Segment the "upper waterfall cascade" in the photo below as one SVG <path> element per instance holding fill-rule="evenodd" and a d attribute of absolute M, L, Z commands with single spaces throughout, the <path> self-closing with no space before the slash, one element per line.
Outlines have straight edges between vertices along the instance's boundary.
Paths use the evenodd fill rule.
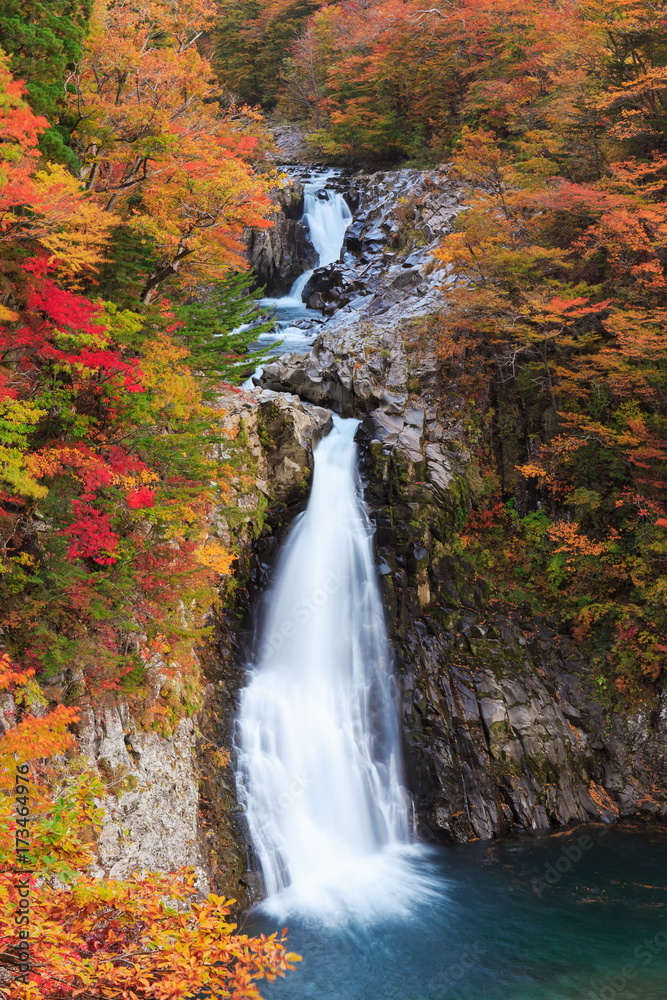
<path fill-rule="evenodd" d="M 304 207 L 302 222 L 308 229 L 311 241 L 319 257 L 318 267 L 324 267 L 337 261 L 341 254 L 346 231 L 352 221 L 353 216 L 342 194 L 326 188 L 327 175 L 307 184 L 304 190 Z M 277 299 L 265 300 L 278 308 L 303 308 L 302 293 L 314 270 L 309 269 L 295 281 L 287 295 Z"/>
<path fill-rule="evenodd" d="M 242 693 L 239 718 L 239 790 L 263 873 L 270 906 L 277 912 L 310 912 L 319 915 L 342 909 L 396 909 L 396 877 L 402 862 L 396 854 L 410 842 L 409 799 L 402 786 L 398 726 L 393 695 L 388 641 L 373 555 L 372 528 L 361 499 L 354 437 L 358 422 L 334 417 L 334 430 L 316 447 L 313 486 L 307 509 L 295 522 L 281 555 L 249 683 Z"/>

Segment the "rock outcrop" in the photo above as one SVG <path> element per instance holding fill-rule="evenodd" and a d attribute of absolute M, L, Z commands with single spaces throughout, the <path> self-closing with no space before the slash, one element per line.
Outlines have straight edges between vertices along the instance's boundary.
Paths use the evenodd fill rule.
<path fill-rule="evenodd" d="M 316 152 L 306 139 L 303 127 L 297 123 L 289 122 L 271 122 L 271 130 L 276 146 L 276 151 L 272 158 L 280 165 L 304 165 L 313 163 L 316 158 Z"/>
<path fill-rule="evenodd" d="M 417 299 L 425 293 L 425 278 L 432 260 L 430 253 L 437 245 L 453 216 L 460 208 L 460 193 L 451 181 L 447 169 L 426 171 L 412 169 L 371 174 L 343 174 L 329 183 L 344 196 L 355 217 L 347 231 L 340 261 L 315 270 L 302 294 L 309 307 L 329 316 L 348 305 L 357 310 L 366 309 L 378 295 L 386 305 L 399 296 L 400 291 L 410 289 Z"/>
<path fill-rule="evenodd" d="M 203 889 L 209 887 L 208 862 L 200 837 L 196 731 L 194 718 L 183 718 L 168 735 L 142 728 L 126 704 L 122 703 L 105 708 L 84 710 L 79 728 L 79 745 L 82 752 L 97 768 L 108 790 L 104 803 L 106 816 L 98 843 L 98 873 L 110 878 L 123 879 L 138 871 L 173 871 L 185 866 L 197 870 L 199 886 Z"/>
<path fill-rule="evenodd" d="M 271 217 L 272 227 L 265 230 L 253 230 L 249 236 L 248 253 L 252 268 L 257 276 L 258 282 L 269 296 L 280 296 L 288 292 L 298 276 L 317 265 L 319 257 L 310 240 L 307 229 L 302 223 L 304 197 L 303 186 L 296 182 L 278 189 L 274 194 L 276 208 Z"/>

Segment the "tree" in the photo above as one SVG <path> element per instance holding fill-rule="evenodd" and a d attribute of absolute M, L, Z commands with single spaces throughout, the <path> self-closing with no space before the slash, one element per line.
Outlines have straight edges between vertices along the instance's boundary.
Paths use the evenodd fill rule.
<path fill-rule="evenodd" d="M 464 130 L 455 162 L 460 179 L 470 186 L 468 206 L 436 255 L 461 282 L 448 294 L 449 308 L 441 317 L 438 344 L 445 365 L 465 370 L 461 382 L 480 406 L 514 405 L 525 416 L 526 458 L 514 472 L 503 467 L 495 504 L 516 493 L 540 503 L 522 519 L 502 512 L 505 548 L 510 534 L 513 557 L 505 571 L 531 579 L 537 593 L 549 590 L 573 621 L 580 641 L 589 641 L 602 673 L 624 696 L 642 696 L 659 675 L 667 639 L 667 622 L 660 596 L 667 586 L 662 566 L 666 544 L 667 440 L 663 415 L 667 357 L 661 331 L 666 315 L 664 156 L 659 150 L 644 158 L 608 160 L 605 169 L 589 183 L 575 183 L 556 172 L 575 152 L 557 135 L 549 147 L 529 133 L 504 138 L 485 130 Z M 488 566 L 499 559 L 484 555 L 486 522 L 480 521 L 466 537 Z M 505 449 L 498 427 L 491 434 L 489 464 Z M 529 559 L 538 514 L 542 519 L 538 559 Z M 602 136 L 603 144 L 616 125 L 611 117 Z M 553 91 L 554 105 L 562 107 L 563 91 Z"/>
<path fill-rule="evenodd" d="M 229 920 L 229 902 L 213 894 L 200 898 L 192 871 L 136 875 L 124 881 L 93 878 L 85 872 L 94 860 L 93 839 L 103 815 L 104 786 L 86 761 L 76 755 L 76 742 L 67 727 L 77 720 L 78 710 L 60 705 L 50 710 L 30 670 L 22 670 L 4 653 L 0 658 L 0 690 L 6 706 L 0 734 L 0 969 L 9 976 L 3 980 L 3 995 L 10 1000 L 36 1000 L 47 996 L 56 1000 L 74 995 L 90 1000 L 123 996 L 142 998 L 234 997 L 238 1000 L 259 1000 L 258 981 L 274 979 L 293 967 L 299 956 L 286 952 L 284 937 L 242 935 Z M 22 900 L 29 900 L 30 923 L 18 920 Z"/>
<path fill-rule="evenodd" d="M 5 57 L 0 57 L 0 242 L 6 250 L 28 252 L 38 247 L 48 254 L 53 267 L 74 278 L 94 269 L 102 260 L 110 229 L 116 220 L 112 214 L 105 212 L 86 196 L 76 179 L 60 165 L 47 164 L 40 167 L 39 141 L 48 125 L 46 119 L 33 113 L 26 99 L 26 90 L 22 83 L 13 79 Z"/>
<path fill-rule="evenodd" d="M 198 50 L 195 42 L 212 23 L 215 9 L 210 0 L 155 0 L 142 4 L 99 1 L 94 14 L 84 58 L 73 81 L 76 91 L 71 106 L 79 121 L 72 134 L 82 164 L 81 177 L 89 194 L 108 211 L 122 211 L 129 227 L 151 243 L 155 262 L 141 292 L 142 301 L 149 303 L 164 280 L 184 272 L 207 279 L 244 266 L 242 237 L 247 226 L 267 227 L 262 213 L 269 208 L 265 181 L 255 174 L 248 160 L 257 144 L 259 119 L 248 111 L 232 109 L 224 113 L 217 101 L 211 67 Z"/>
<path fill-rule="evenodd" d="M 81 656 L 90 666 L 84 682 L 97 691 L 119 690 L 128 676 L 139 691 L 153 640 L 172 650 L 184 685 L 199 670 L 192 646 L 206 631 L 205 617 L 216 600 L 218 579 L 230 572 L 234 555 L 210 536 L 208 514 L 230 498 L 229 469 L 210 456 L 222 435 L 220 411 L 203 400 L 204 386 L 187 363 L 188 349 L 171 338 L 182 322 L 167 308 L 155 307 L 145 321 L 135 313 L 84 297 L 76 287 L 83 275 L 91 275 L 103 248 L 95 228 L 81 225 L 90 206 L 105 228 L 113 216 L 97 206 L 75 183 L 62 208 L 47 199 L 36 143 L 44 122 L 26 105 L 23 88 L 4 70 L 0 128 L 4 173 L 0 194 L 4 214 L 0 237 L 9 251 L 2 267 L 3 295 L 0 316 L 0 582 L 5 610 L 5 637 L 16 655 L 40 673 L 56 674 Z M 241 358 L 228 355 L 246 350 L 248 340 L 236 334 L 218 362 L 215 340 L 191 329 L 192 339 L 208 369 L 206 388 Z M 231 322 L 250 302 L 231 308 Z M 99 644 L 93 659 L 83 653 L 92 644 Z M 230 333 L 219 317 L 215 332 Z M 145 635 L 145 646 L 127 636 Z"/>
<path fill-rule="evenodd" d="M 0 45 L 9 56 L 12 74 L 17 78 L 28 81 L 28 98 L 33 111 L 47 119 L 49 125 L 40 139 L 40 151 L 48 161 L 65 164 L 72 172 L 76 172 L 78 166 L 75 154 L 69 146 L 71 120 L 67 108 L 67 79 L 81 58 L 83 41 L 92 7 L 92 0 L 5 0 L 0 15 Z"/>
<path fill-rule="evenodd" d="M 207 386 L 209 395 L 216 396 L 221 379 L 230 384 L 239 384 L 267 359 L 270 348 L 250 350 L 261 335 L 274 329 L 275 320 L 261 321 L 268 311 L 258 307 L 261 290 L 250 291 L 251 279 L 244 275 L 236 275 L 215 287 L 207 303 L 191 302 L 176 308 L 177 321 L 173 335 L 188 348 L 188 363 Z"/>
<path fill-rule="evenodd" d="M 221 0 L 214 31 L 215 51 L 215 66 L 223 86 L 237 99 L 253 105 L 261 104 L 271 110 L 275 106 L 280 89 L 279 79 L 284 58 L 291 44 L 312 13 L 324 4 L 321 0 L 242 0 Z"/>
<path fill-rule="evenodd" d="M 612 118 L 611 136 L 624 142 L 629 151 L 641 155 L 657 148 L 664 149 L 667 130 L 667 45 L 665 41 L 665 29 L 667 25 L 667 8 L 662 0 L 613 0 L 605 5 L 598 0 L 588 0 L 583 6 L 582 15 L 604 32 L 605 67 L 608 86 L 601 106 Z"/>
<path fill-rule="evenodd" d="M 322 122 L 321 107 L 326 95 L 326 57 L 316 25 L 311 22 L 304 28 L 291 47 L 289 58 L 284 61 L 280 78 L 283 84 L 283 92 L 280 98 L 280 108 L 287 111 L 289 115 L 309 121 L 315 129 L 321 128 Z"/>

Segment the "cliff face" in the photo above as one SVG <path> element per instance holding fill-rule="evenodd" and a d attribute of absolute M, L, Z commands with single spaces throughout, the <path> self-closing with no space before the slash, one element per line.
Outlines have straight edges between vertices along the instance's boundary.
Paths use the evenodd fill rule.
<path fill-rule="evenodd" d="M 98 873 L 111 878 L 123 879 L 138 871 L 172 871 L 182 867 L 196 868 L 201 886 L 207 885 L 207 861 L 200 842 L 199 827 L 199 801 L 196 759 L 196 731 L 194 718 L 183 718 L 169 736 L 141 728 L 126 702 L 105 708 L 85 710 L 79 732 L 79 748 L 96 766 L 110 793 L 104 801 L 106 816 L 98 845 Z"/>
<path fill-rule="evenodd" d="M 325 327 L 309 356 L 288 356 L 265 368 L 262 385 L 298 393 L 302 398 L 362 420 L 358 438 L 362 447 L 367 500 L 377 527 L 378 556 L 400 688 L 408 783 L 413 794 L 423 836 L 461 840 L 499 836 L 515 829 L 531 829 L 639 814 L 667 818 L 667 691 L 653 709 L 610 716 L 593 695 L 587 661 L 555 622 L 535 617 L 528 606 L 517 610 L 495 602 L 458 550 L 455 539 L 481 481 L 466 444 L 462 400 L 451 385 L 443 403 L 438 364 L 430 349 L 429 326 L 441 305 L 443 274 L 434 274 L 428 262 L 429 230 L 421 250 L 392 248 L 390 198 L 385 199 L 385 250 L 379 253 L 376 278 L 367 298 L 339 312 Z M 435 185 L 427 174 L 411 209 L 416 216 L 437 218 L 440 232 L 458 209 L 458 196 L 444 177 Z M 379 188 L 372 178 L 361 181 L 362 205 L 356 225 L 362 240 L 373 220 L 364 221 L 364 199 Z M 393 183 L 395 197 L 403 180 L 398 172 Z"/>

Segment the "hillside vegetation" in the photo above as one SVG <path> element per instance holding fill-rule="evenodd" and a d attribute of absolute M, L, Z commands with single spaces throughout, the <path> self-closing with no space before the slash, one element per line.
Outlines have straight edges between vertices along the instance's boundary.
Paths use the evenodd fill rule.
<path fill-rule="evenodd" d="M 213 458 L 224 431 L 212 398 L 222 382 L 238 381 L 253 362 L 242 363 L 251 334 L 226 336 L 255 307 L 244 280 L 232 275 L 245 267 L 243 237 L 248 226 L 263 227 L 268 203 L 261 149 L 268 140 L 255 111 L 219 105 L 212 67 L 196 43 L 214 22 L 215 8 L 207 0 L 36 4 L 15 0 L 0 18 L 0 270 L 0 594 L 4 653 L 0 662 L 0 688 L 6 732 L 0 741 L 1 783 L 0 967 L 6 971 L 0 991 L 9 997 L 257 997 L 256 979 L 284 972 L 290 962 L 281 941 L 236 935 L 225 901 L 214 895 L 184 911 L 182 903 L 198 896 L 191 873 L 138 875 L 127 883 L 89 877 L 107 787 L 77 750 L 74 733 L 82 708 L 129 700 L 144 724 L 165 733 L 202 704 L 196 644 L 207 636 L 221 578 L 230 573 L 235 555 L 209 533 L 209 516 L 230 502 L 243 474 Z M 157 656 L 164 667 L 160 697 L 145 701 L 148 669 Z M 25 897 L 31 899 L 29 927 L 17 920 Z M 28 941 L 30 965 L 20 965 Z M 211 304 L 196 301 L 205 290 Z"/>

